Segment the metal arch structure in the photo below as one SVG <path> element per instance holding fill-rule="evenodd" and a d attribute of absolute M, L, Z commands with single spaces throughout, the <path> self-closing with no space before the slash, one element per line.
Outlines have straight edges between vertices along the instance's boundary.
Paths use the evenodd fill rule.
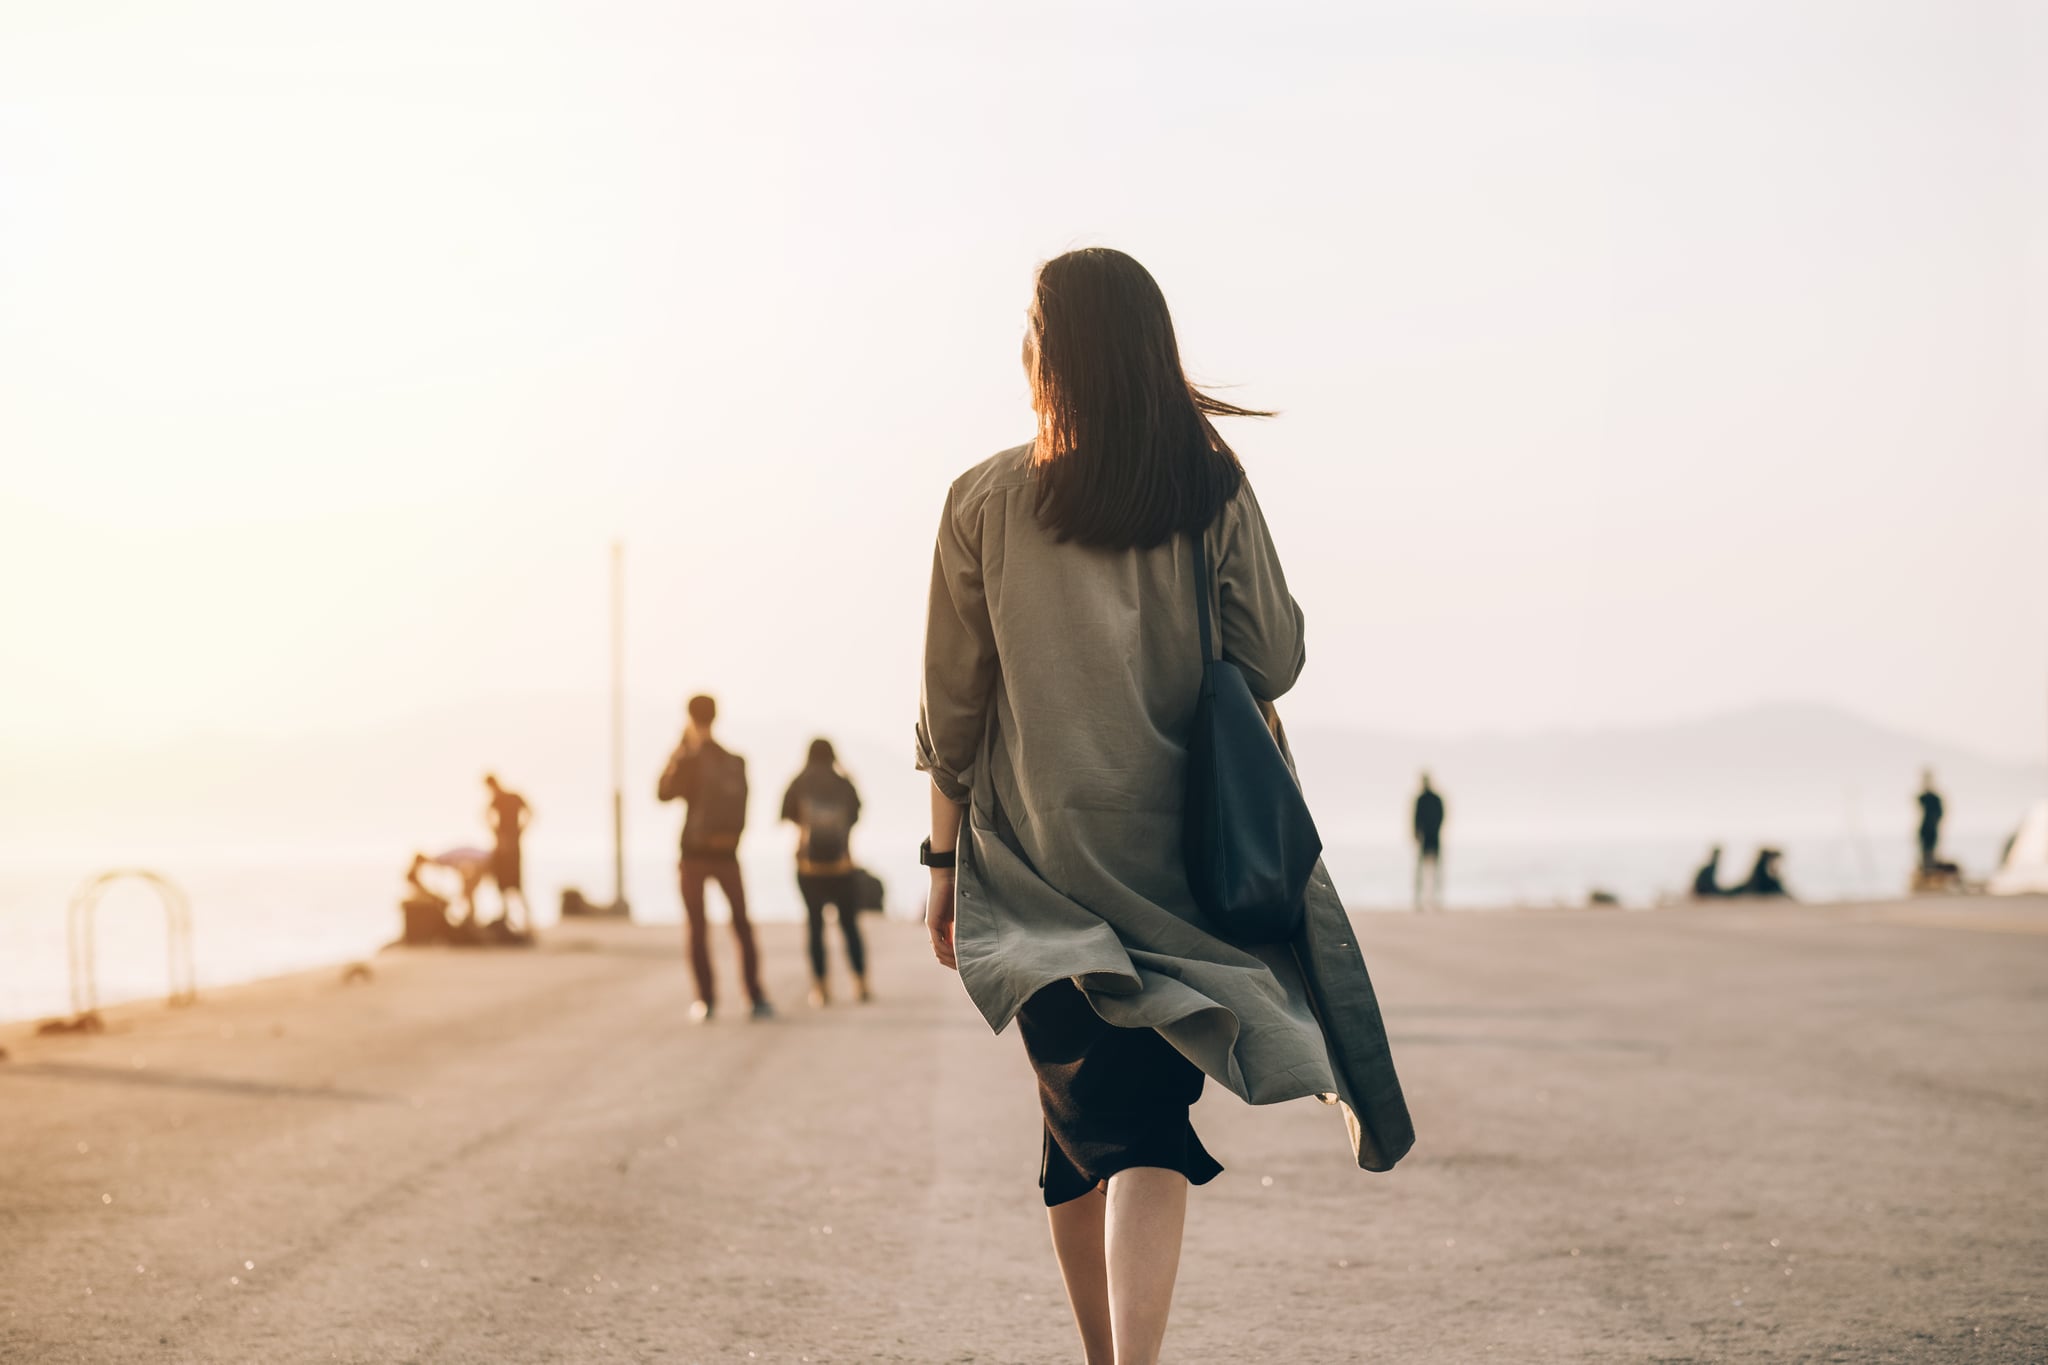
<path fill-rule="evenodd" d="M 190 903 L 182 889 L 162 874 L 147 869 L 116 869 L 91 878 L 74 892 L 67 911 L 67 942 L 72 1010 L 78 1019 L 97 1014 L 99 1003 L 96 956 L 96 910 L 107 888 L 124 881 L 141 881 L 153 888 L 166 914 L 168 982 L 167 1003 L 176 1006 L 192 1004 L 197 998 Z"/>

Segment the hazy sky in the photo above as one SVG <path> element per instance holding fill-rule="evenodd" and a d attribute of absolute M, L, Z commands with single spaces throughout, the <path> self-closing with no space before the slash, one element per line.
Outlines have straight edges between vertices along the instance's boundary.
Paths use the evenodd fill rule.
<path fill-rule="evenodd" d="M 1135 5 L 406 3 L 305 6 L 6 1 L 0 34 L 0 746 L 339 730 L 500 692 L 602 687 L 606 543 L 623 535 L 632 565 L 631 685 L 650 698 L 710 687 L 734 707 L 908 739 L 932 529 L 950 476 L 1031 431 L 1017 345 L 1033 265 L 1072 244 L 1115 244 L 1147 262 L 1169 295 L 1196 375 L 1283 417 L 1233 426 L 1310 623 L 1310 668 L 1291 708 L 1303 720 L 1440 733 L 1651 721 L 1775 698 L 1814 699 L 2013 759 L 2048 751 L 2048 21 L 2024 3 L 1832 3 Z"/>

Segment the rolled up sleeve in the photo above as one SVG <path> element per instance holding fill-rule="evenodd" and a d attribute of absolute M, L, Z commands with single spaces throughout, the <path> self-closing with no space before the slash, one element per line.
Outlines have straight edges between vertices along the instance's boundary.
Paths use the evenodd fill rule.
<path fill-rule="evenodd" d="M 957 803 L 966 804 L 973 785 L 973 766 L 983 738 L 997 667 L 997 651 L 983 583 L 979 516 L 962 517 L 957 486 L 949 492 L 936 540 L 929 600 L 917 743 L 917 769 L 928 772 L 941 792 Z"/>
<path fill-rule="evenodd" d="M 1270 702 L 1287 693 L 1305 667 L 1305 617 L 1289 592 L 1276 548 L 1259 505 L 1247 483 L 1224 521 L 1217 571 L 1223 655 L 1241 668 L 1256 698 Z"/>

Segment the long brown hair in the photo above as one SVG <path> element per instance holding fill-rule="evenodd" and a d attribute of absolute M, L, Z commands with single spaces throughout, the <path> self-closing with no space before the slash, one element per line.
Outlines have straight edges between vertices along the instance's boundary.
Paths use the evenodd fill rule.
<path fill-rule="evenodd" d="M 1199 531 L 1211 524 L 1244 482 L 1242 465 L 1208 419 L 1213 415 L 1272 416 L 1224 402 L 1196 389 L 1185 376 L 1167 303 L 1152 276 L 1125 252 L 1090 247 L 1054 257 L 1038 271 L 1025 352 L 1039 421 L 1036 513 L 1059 538 L 1105 548 L 1152 548 L 1181 531 Z"/>

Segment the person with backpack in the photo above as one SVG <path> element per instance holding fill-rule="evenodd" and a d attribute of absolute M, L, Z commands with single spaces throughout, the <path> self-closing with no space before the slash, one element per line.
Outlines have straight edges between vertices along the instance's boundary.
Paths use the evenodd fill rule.
<path fill-rule="evenodd" d="M 709 1022 L 716 1009 L 716 988 L 711 959 L 705 901 L 706 883 L 715 880 L 728 903 L 744 986 L 750 1001 L 753 1020 L 772 1019 L 774 1012 L 761 986 L 756 940 L 749 920 L 737 849 L 746 818 L 748 789 L 744 759 L 721 746 L 711 735 L 717 709 L 713 698 L 699 694 L 688 701 L 686 728 L 659 781 L 657 794 L 661 801 L 680 800 L 687 804 L 679 858 L 680 889 L 686 916 L 686 937 L 697 997 L 690 1010 L 693 1022 Z"/>
<path fill-rule="evenodd" d="M 805 767 L 791 783 L 782 802 L 781 819 L 798 825 L 797 877 L 807 914 L 809 959 L 812 973 L 811 1004 L 818 1008 L 830 1003 L 823 913 L 828 905 L 834 909 L 859 1003 L 868 1003 L 872 997 L 866 973 L 864 945 L 858 922 L 857 869 L 851 856 L 850 831 L 859 818 L 860 800 L 854 784 L 837 765 L 834 748 L 827 739 L 813 740 Z"/>

